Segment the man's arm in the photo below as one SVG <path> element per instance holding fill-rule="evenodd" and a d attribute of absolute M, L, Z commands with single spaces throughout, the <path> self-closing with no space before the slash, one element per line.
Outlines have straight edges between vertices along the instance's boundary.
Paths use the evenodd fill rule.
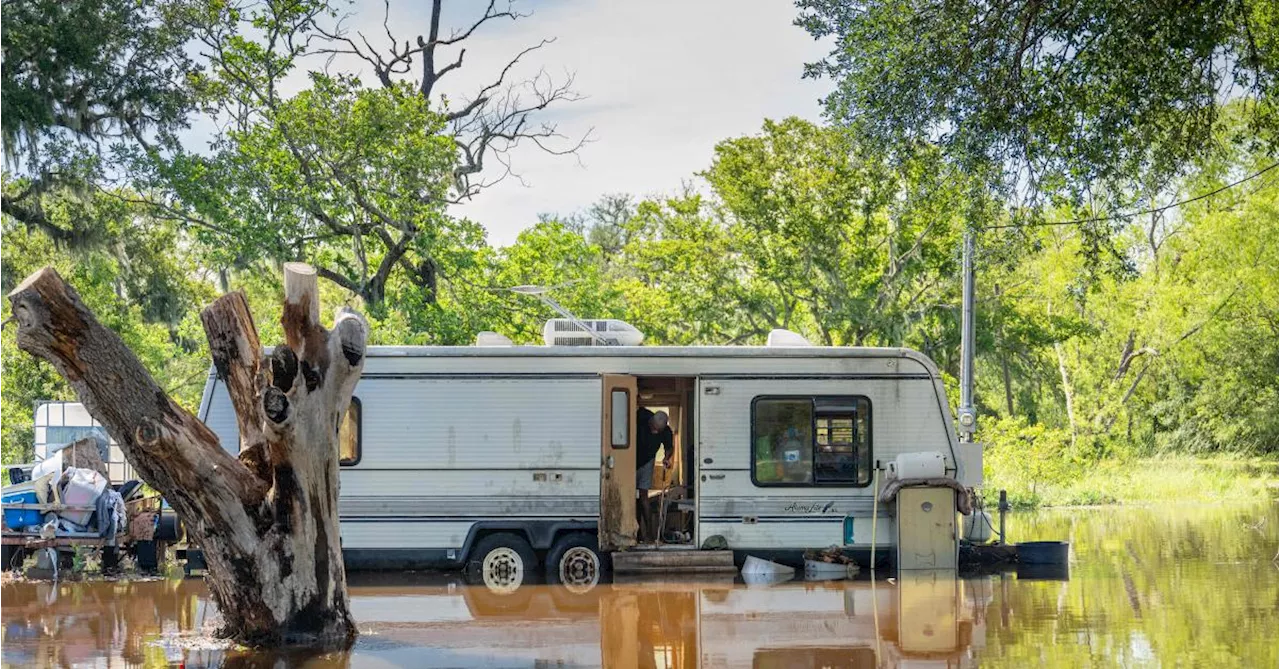
<path fill-rule="evenodd" d="M 673 465 L 674 459 L 674 435 L 672 430 L 668 427 L 664 431 L 661 438 L 661 443 L 664 450 L 664 457 L 663 464 L 664 468 L 670 469 Z"/>

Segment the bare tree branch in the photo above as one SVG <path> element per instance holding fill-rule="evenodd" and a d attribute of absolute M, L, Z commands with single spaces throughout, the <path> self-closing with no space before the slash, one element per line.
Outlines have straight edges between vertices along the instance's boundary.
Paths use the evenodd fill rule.
<path fill-rule="evenodd" d="M 495 81 L 487 85 L 478 92 L 470 103 L 460 110 L 452 112 L 447 115 L 447 120 L 451 122 L 458 121 L 470 116 L 484 105 L 489 102 L 494 91 L 498 90 L 503 84 L 507 75 L 513 67 L 515 67 L 524 56 L 554 42 L 554 39 L 544 39 L 539 44 L 526 48 L 517 54 L 503 69 Z"/>

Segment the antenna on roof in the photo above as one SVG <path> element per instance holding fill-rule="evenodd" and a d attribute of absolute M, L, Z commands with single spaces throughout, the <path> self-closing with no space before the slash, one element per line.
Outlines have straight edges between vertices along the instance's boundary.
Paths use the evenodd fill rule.
<path fill-rule="evenodd" d="M 610 345 L 615 343 L 592 328 L 546 294 L 552 290 L 569 284 L 565 283 L 552 287 L 532 285 L 520 285 L 509 288 L 510 291 L 520 294 L 535 297 L 546 305 L 571 322 L 577 327 L 585 332 L 599 345 Z"/>

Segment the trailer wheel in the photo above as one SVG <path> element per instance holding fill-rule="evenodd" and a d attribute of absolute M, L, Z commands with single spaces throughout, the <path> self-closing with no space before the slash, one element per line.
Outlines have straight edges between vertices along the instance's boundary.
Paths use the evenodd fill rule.
<path fill-rule="evenodd" d="M 546 565 L 548 582 L 561 585 L 575 594 L 585 593 L 597 585 L 605 570 L 605 561 L 599 553 L 597 537 L 586 533 L 570 533 L 558 539 L 548 554 Z"/>
<path fill-rule="evenodd" d="M 520 536 L 510 533 L 496 533 L 480 539 L 471 551 L 468 562 L 468 572 L 473 579 L 481 583 L 491 591 L 498 594 L 511 594 L 527 582 L 537 565 L 536 555 L 528 542 Z"/>

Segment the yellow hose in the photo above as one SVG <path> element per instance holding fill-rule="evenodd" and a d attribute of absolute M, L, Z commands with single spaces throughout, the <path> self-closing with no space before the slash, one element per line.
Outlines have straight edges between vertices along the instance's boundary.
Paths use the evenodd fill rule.
<path fill-rule="evenodd" d="M 876 576 L 875 572 L 876 560 L 875 550 L 876 546 L 879 490 L 878 481 L 879 469 L 874 469 L 873 474 L 873 510 L 870 566 L 871 572 L 871 590 L 873 601 L 873 617 L 876 639 L 876 663 L 877 667 L 881 666 L 881 641 L 878 612 L 878 598 L 876 594 Z"/>
<path fill-rule="evenodd" d="M 873 573 L 873 583 L 876 559 L 875 553 L 877 536 L 878 504 L 879 492 L 878 480 L 879 469 L 873 470 L 873 508 L 872 529 L 871 552 L 871 569 Z"/>

